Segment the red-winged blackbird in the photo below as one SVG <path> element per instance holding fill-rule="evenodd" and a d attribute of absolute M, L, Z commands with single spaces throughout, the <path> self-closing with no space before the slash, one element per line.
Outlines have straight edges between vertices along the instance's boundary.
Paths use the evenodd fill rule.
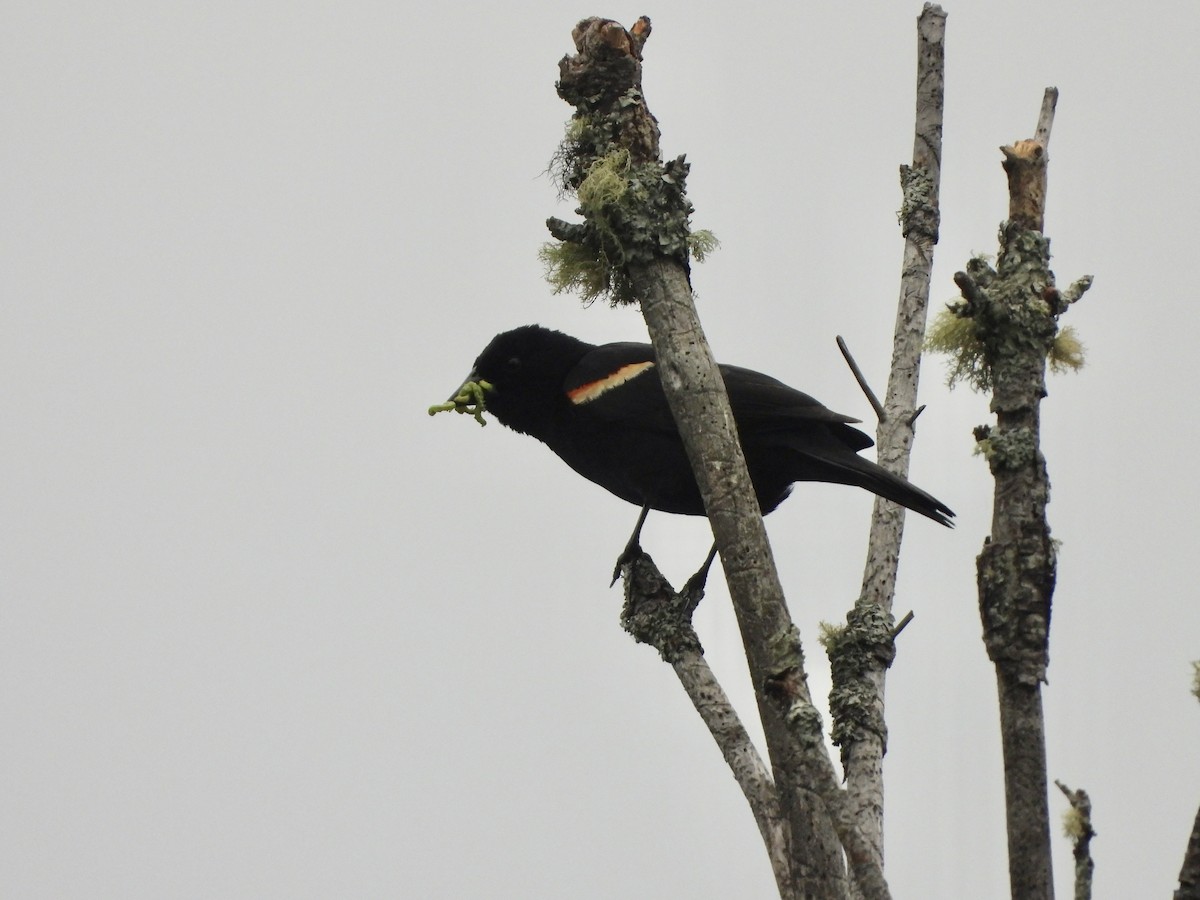
<path fill-rule="evenodd" d="M 639 343 L 590 344 L 562 333 L 531 324 L 496 336 L 479 356 L 468 380 L 489 382 L 484 404 L 503 425 L 541 440 L 578 473 L 633 504 L 671 513 L 705 515 L 700 493 L 656 371 L 652 345 Z M 950 527 L 953 513 L 944 503 L 856 453 L 874 444 L 867 435 L 847 424 L 860 421 L 831 411 L 811 397 L 754 370 L 720 365 L 757 498 L 764 515 L 777 507 L 797 481 L 820 481 L 859 486 Z"/>

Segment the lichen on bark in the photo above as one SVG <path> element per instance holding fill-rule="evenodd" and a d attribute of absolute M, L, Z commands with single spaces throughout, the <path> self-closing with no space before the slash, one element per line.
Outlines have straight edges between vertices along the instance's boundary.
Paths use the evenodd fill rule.
<path fill-rule="evenodd" d="M 953 374 L 990 393 L 994 424 L 977 427 L 974 436 L 995 480 L 992 528 L 977 559 L 977 587 L 985 648 L 996 669 L 1005 778 L 1011 896 L 1045 900 L 1053 896 L 1047 788 L 1044 717 L 1040 689 L 1046 680 L 1052 600 L 1057 578 L 1056 551 L 1046 514 L 1050 491 L 1046 462 L 1040 448 L 1040 402 L 1046 395 L 1046 372 L 1050 360 L 1081 362 L 1081 348 L 1072 334 L 1069 346 L 1060 343 L 1059 318 L 1090 286 L 1090 278 L 1080 279 L 1060 293 L 1049 265 L 1050 241 L 1042 232 L 1045 215 L 1047 146 L 1057 90 L 1046 90 L 1036 139 L 1019 141 L 1002 148 L 1009 189 L 1009 217 L 1000 226 L 1000 249 L 995 266 L 977 256 L 954 279 L 962 295 L 934 327 L 933 343 L 953 356 Z M 970 324 L 943 327 L 947 314 Z"/>
<path fill-rule="evenodd" d="M 628 31 L 610 20 L 590 19 L 580 22 L 573 34 L 579 54 L 562 58 L 557 91 L 575 110 L 551 165 L 551 174 L 563 195 L 576 195 L 584 222 L 576 224 L 551 217 L 546 224 L 558 243 L 544 246 L 541 256 L 555 290 L 580 289 L 586 302 L 604 298 L 614 305 L 637 304 L 639 297 L 628 270 L 664 259 L 676 260 L 687 272 L 691 257 L 699 259 L 716 245 L 709 232 L 692 233 L 690 219 L 693 209 L 685 191 L 689 166 L 683 155 L 669 161 L 661 160 L 657 122 L 648 109 L 641 92 L 641 48 L 650 32 L 650 21 L 644 17 Z"/>
<path fill-rule="evenodd" d="M 869 734 L 879 738 L 882 753 L 886 753 L 887 731 L 881 700 L 872 680 L 866 676 L 877 669 L 890 667 L 895 657 L 895 645 L 892 631 L 894 623 L 891 613 L 880 605 L 860 604 L 847 613 L 847 623 L 844 627 L 823 629 L 821 639 L 831 663 L 832 688 L 829 695 L 832 743 L 840 748 L 843 767 L 847 765 L 851 747 Z"/>

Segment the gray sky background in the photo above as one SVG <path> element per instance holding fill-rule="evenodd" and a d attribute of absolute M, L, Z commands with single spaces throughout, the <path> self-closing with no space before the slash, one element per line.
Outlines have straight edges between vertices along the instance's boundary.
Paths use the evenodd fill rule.
<path fill-rule="evenodd" d="M 534 441 L 455 417 L 428 418 L 494 332 L 536 321 L 597 341 L 640 338 L 640 316 L 550 295 L 535 256 L 548 214 L 571 215 L 543 174 L 570 111 L 553 93 L 558 63 L 581 16 L 653 17 L 644 85 L 668 154 L 688 153 L 696 224 L 716 231 L 724 247 L 694 273 L 701 314 L 718 358 L 768 371 L 850 415 L 870 414 L 833 341 L 844 334 L 877 390 L 884 385 L 900 263 L 897 166 L 911 159 L 916 2 L 607 7 L 561 3 L 9 3 L 3 15 L 0 169 L 0 451 L 7 476 L 0 490 L 0 893 L 9 898 L 248 897 L 767 897 L 774 886 L 745 801 L 667 667 L 618 629 L 619 591 L 605 585 L 636 511 L 576 476 Z M 1193 2 L 960 2 L 949 10 L 942 237 L 935 264 L 934 301 L 953 297 L 952 274 L 976 251 L 991 253 L 1007 201 L 998 145 L 1031 135 L 1045 85 L 1062 89 L 1051 146 L 1048 227 L 1060 284 L 1092 272 L 1096 286 L 1068 316 L 1089 349 L 1085 372 L 1053 379 L 1043 413 L 1055 535 L 1062 543 L 1047 703 L 1050 775 L 1090 791 L 1095 804 L 1098 899 L 1169 894 L 1200 797 L 1200 710 L 1187 691 L 1200 636 L 1194 581 L 1197 314 L 1191 273 L 1200 193 L 1192 159 L 1200 136 L 1200 12 Z M 990 477 L 972 450 L 971 427 L 989 420 L 984 397 L 944 389 L 943 362 L 926 360 L 913 478 L 960 513 L 954 533 L 910 516 L 897 607 L 916 611 L 889 679 L 888 872 L 896 897 L 1006 898 L 1002 783 L 993 675 L 979 638 L 973 563 L 990 523 Z M 844 487 L 804 486 L 767 522 L 791 607 L 806 640 L 815 695 L 829 689 L 816 624 L 841 618 L 858 591 L 871 496 Z M 718 576 L 696 619 L 711 660 L 741 709 L 753 711 L 729 601 Z M 654 515 L 644 542 L 670 577 L 684 579 L 707 549 L 706 522 Z M 1069 843 L 1056 834 L 1056 883 L 1069 896 Z"/>

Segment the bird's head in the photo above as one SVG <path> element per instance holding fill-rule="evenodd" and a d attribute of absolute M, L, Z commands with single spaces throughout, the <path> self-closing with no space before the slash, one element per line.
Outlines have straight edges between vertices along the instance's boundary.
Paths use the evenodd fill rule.
<path fill-rule="evenodd" d="M 538 436 L 568 403 L 563 387 L 565 378 L 592 346 L 571 336 L 536 325 L 528 325 L 497 335 L 477 358 L 467 381 L 485 385 L 483 398 L 485 407 L 503 424 L 517 431 Z"/>

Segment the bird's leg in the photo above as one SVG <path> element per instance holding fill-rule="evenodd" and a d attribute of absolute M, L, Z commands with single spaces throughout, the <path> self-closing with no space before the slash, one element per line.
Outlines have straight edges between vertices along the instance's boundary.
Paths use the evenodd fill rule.
<path fill-rule="evenodd" d="M 620 576 L 622 567 L 630 562 L 642 552 L 640 545 L 640 533 L 643 527 L 649 511 L 649 505 L 643 505 L 634 530 L 625 547 L 616 561 L 610 586 L 614 585 Z"/>
<path fill-rule="evenodd" d="M 703 594 L 710 568 L 717 554 L 717 546 L 714 542 L 704 562 L 699 570 L 688 579 L 679 593 L 684 596 L 695 593 L 697 603 Z"/>

